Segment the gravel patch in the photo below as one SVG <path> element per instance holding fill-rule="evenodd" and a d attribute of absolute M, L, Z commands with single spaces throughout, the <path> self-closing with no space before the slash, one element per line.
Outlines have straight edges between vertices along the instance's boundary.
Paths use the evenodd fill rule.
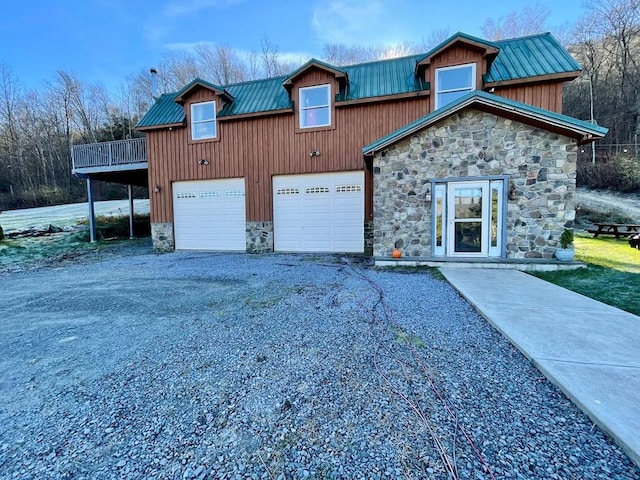
<path fill-rule="evenodd" d="M 141 246 L 136 254 L 99 261 L 55 264 L 38 271 L 15 272 L 1 277 L 0 368 L 0 470 L 2 478 L 313 479 L 449 479 L 453 473 L 460 479 L 640 479 L 640 471 L 592 423 L 462 299 L 448 283 L 425 270 L 377 270 L 358 257 L 287 255 L 150 254 Z"/>

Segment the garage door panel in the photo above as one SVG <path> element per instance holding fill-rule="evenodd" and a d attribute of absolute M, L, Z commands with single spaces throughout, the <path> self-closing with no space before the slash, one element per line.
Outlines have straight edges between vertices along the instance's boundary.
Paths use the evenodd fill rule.
<path fill-rule="evenodd" d="M 241 251 L 246 251 L 246 220 L 244 190 L 244 178 L 229 179 L 175 182 L 173 186 L 174 194 L 174 228 L 176 249 L 196 250 Z"/>
<path fill-rule="evenodd" d="M 279 176 L 273 177 L 274 203 L 274 247 L 276 251 L 317 252 L 364 252 L 364 172 L 341 172 L 339 173 Z"/>

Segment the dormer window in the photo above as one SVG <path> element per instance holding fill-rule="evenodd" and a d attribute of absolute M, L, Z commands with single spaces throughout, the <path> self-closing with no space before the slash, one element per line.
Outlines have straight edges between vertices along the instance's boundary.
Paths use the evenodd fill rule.
<path fill-rule="evenodd" d="M 299 91 L 299 124 L 301 129 L 308 128 L 326 127 L 331 125 L 331 106 L 330 101 L 331 89 L 330 85 L 321 85 L 310 87 L 302 87 Z"/>
<path fill-rule="evenodd" d="M 191 126 L 192 140 L 200 140 L 213 139 L 217 136 L 216 113 L 216 101 L 211 101 L 209 102 L 205 102 L 193 104 L 191 106 Z"/>
<path fill-rule="evenodd" d="M 435 74 L 435 108 L 438 109 L 445 106 L 463 96 L 469 92 L 476 89 L 476 63 L 471 64 L 461 65 L 436 69 Z"/>

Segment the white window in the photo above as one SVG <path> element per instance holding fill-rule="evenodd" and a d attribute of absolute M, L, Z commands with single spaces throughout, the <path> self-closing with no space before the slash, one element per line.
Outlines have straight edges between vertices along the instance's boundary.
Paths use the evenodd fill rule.
<path fill-rule="evenodd" d="M 476 64 L 467 64 L 456 66 L 436 69 L 435 76 L 435 89 L 436 93 L 435 97 L 436 109 L 443 107 L 468 93 L 476 89 Z"/>
<path fill-rule="evenodd" d="M 216 138 L 217 134 L 216 115 L 216 103 L 215 101 L 191 104 L 191 124 L 192 140 L 198 140 Z"/>
<path fill-rule="evenodd" d="M 331 90 L 330 85 L 322 85 L 318 86 L 300 88 L 299 93 L 299 122 L 300 128 L 307 128 L 331 126 L 331 117 L 330 98 Z"/>

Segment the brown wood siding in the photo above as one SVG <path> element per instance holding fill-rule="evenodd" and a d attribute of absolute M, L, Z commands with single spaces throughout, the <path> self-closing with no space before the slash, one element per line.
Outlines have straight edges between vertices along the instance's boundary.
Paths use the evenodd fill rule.
<path fill-rule="evenodd" d="M 562 102 L 563 82 L 552 82 L 550 83 L 542 83 L 526 85 L 518 85 L 507 87 L 496 87 L 493 93 L 499 96 L 552 111 L 558 113 L 562 113 Z"/>
<path fill-rule="evenodd" d="M 296 128 L 299 133 L 306 133 L 306 129 L 299 129 L 299 118 L 297 106 L 299 102 L 299 92 L 301 88 L 313 86 L 330 84 L 331 88 L 330 101 L 332 110 L 331 119 L 331 126 L 321 128 L 329 130 L 336 128 L 336 119 L 334 114 L 335 102 L 335 96 L 339 91 L 339 84 L 334 75 L 326 71 L 315 68 L 311 68 L 303 74 L 298 77 L 292 90 L 291 97 L 294 103 L 295 119 L 295 124 Z"/>
<path fill-rule="evenodd" d="M 366 104 L 334 109 L 335 129 L 296 133 L 296 119 L 294 114 L 261 117 L 217 123 L 220 141 L 189 144 L 189 127 L 168 129 L 148 132 L 148 151 L 152 209 L 152 222 L 173 222 L 171 183 L 175 181 L 240 177 L 245 177 L 248 221 L 272 221 L 272 175 L 298 174 L 364 170 L 362 147 L 422 116 L 429 112 L 429 97 L 417 97 L 400 101 Z M 369 172 L 365 176 L 365 219 L 372 219 L 371 180 Z M 207 159 L 210 165 L 198 165 L 200 159 Z M 161 185 L 161 192 L 153 193 L 154 185 Z M 311 157 L 308 152 L 319 151 L 319 156 Z"/>
<path fill-rule="evenodd" d="M 486 70 L 486 62 L 481 52 L 470 50 L 461 46 L 452 46 L 433 58 L 429 68 L 426 73 L 426 79 L 430 82 L 432 91 L 435 91 L 435 70 L 439 68 L 472 63 L 476 63 L 476 89 L 482 89 L 482 75 Z"/>
<path fill-rule="evenodd" d="M 147 131 L 152 222 L 173 222 L 172 183 L 176 181 L 244 177 L 246 187 L 247 221 L 272 221 L 272 175 L 298 174 L 364 170 L 364 162 L 360 148 L 429 113 L 432 108 L 431 96 L 419 96 L 367 103 L 335 106 L 333 97 L 338 91 L 339 83 L 331 73 L 318 69 L 311 69 L 297 79 L 291 93 L 295 103 L 299 87 L 327 83 L 332 84 L 332 127 L 315 130 L 299 130 L 297 113 L 291 112 L 274 115 L 245 117 L 240 119 L 227 118 L 217 124 L 218 138 L 214 141 L 191 142 L 189 122 L 186 127 Z M 494 94 L 556 112 L 562 111 L 562 81 L 555 81 L 496 88 Z M 435 87 L 435 68 L 477 62 L 478 89 L 487 63 L 480 53 L 454 45 L 435 57 L 426 73 L 427 78 Z M 185 112 L 189 120 L 191 103 L 216 100 L 218 110 L 223 107 L 222 101 L 211 91 L 205 88 L 193 89 L 185 100 Z M 372 173 L 365 170 L 365 219 L 372 220 Z M 201 159 L 209 160 L 208 166 L 197 163 Z M 310 157 L 310 151 L 319 151 L 321 155 Z M 162 188 L 159 193 L 152 192 L 156 184 Z"/>

